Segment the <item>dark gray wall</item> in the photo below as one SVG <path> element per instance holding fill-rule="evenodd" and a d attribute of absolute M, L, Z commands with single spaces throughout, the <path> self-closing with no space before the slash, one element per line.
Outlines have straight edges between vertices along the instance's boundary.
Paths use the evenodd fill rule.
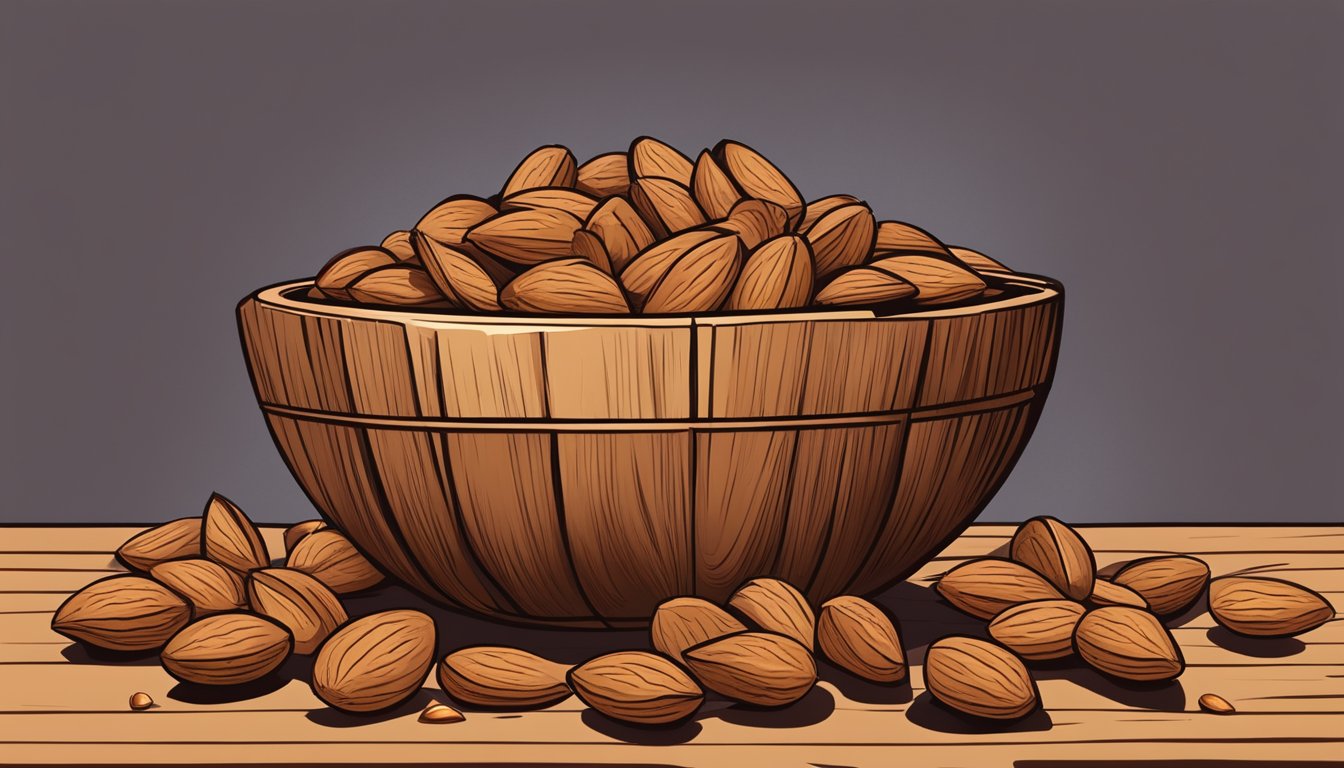
<path fill-rule="evenodd" d="M 774 157 L 811 197 L 845 190 L 865 197 L 880 214 L 920 223 L 951 241 L 981 247 L 1014 267 L 1059 277 L 1069 289 L 1064 347 L 1054 391 L 1033 443 L 985 517 L 1005 521 L 1044 512 L 1079 521 L 1337 520 L 1344 516 L 1344 330 L 1340 179 L 1344 176 L 1344 2 L 946 2 L 940 3 L 692 2 L 43 2 L 0 0 L 0 191 L 3 444 L 0 519 L 35 521 L 147 521 L 197 512 L 211 489 L 224 491 L 260 520 L 294 520 L 312 513 L 278 458 L 253 401 L 235 334 L 234 302 L 258 285 L 312 273 L 331 253 L 412 224 L 424 209 L 450 192 L 492 193 L 522 153 L 541 143 L 564 142 L 581 156 L 624 147 L 631 137 L 649 132 L 691 151 L 729 135 Z"/>

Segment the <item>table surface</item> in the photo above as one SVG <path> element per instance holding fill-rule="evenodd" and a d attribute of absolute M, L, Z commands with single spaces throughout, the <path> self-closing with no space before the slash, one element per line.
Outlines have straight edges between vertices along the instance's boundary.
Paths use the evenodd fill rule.
<path fill-rule="evenodd" d="M 932 578 L 966 558 L 1004 551 L 1013 527 L 977 524 L 908 581 L 877 598 L 898 616 L 912 666 L 909 683 L 895 688 L 866 684 L 821 664 L 822 681 L 805 699 L 781 711 L 756 711 L 711 698 L 692 721 L 667 731 L 623 726 L 585 709 L 574 697 L 539 712 L 466 711 L 464 723 L 418 724 L 417 713 L 432 700 L 445 700 L 433 677 L 408 705 L 369 720 L 324 709 L 306 684 L 311 661 L 295 658 L 262 685 L 221 691 L 179 685 L 150 658 L 126 661 L 97 658 L 49 630 L 50 614 L 72 590 L 121 569 L 108 553 L 138 529 L 129 527 L 1 527 L 0 537 L 0 764 L 418 764 L 790 766 L 1110 764 L 1239 761 L 1279 764 L 1297 761 L 1344 763 L 1344 622 L 1338 619 L 1297 639 L 1249 640 L 1217 628 L 1202 603 L 1170 624 L 1189 665 L 1179 681 L 1160 687 L 1125 686 L 1068 663 L 1034 668 L 1045 710 L 1007 727 L 991 729 L 966 721 L 932 702 L 920 674 L 924 647 L 945 633 L 983 633 L 983 625 L 947 607 L 930 587 Z M 1081 528 L 1103 566 L 1156 552 L 1190 553 L 1208 562 L 1216 576 L 1246 569 L 1303 583 L 1344 607 L 1344 526 L 1103 526 Z M 389 607 L 418 607 L 437 615 L 444 650 L 477 643 L 517 645 L 563 661 L 580 661 L 602 651 L 647 646 L 643 632 L 554 631 L 511 627 L 435 609 L 398 587 L 386 587 L 348 601 L 351 616 Z M 1217 693 L 1237 706 L 1235 715 L 1202 714 L 1195 702 L 1205 692 Z M 135 690 L 148 692 L 158 705 L 149 711 L 130 712 L 126 700 Z M 272 553 L 282 552 L 279 527 L 264 530 Z"/>

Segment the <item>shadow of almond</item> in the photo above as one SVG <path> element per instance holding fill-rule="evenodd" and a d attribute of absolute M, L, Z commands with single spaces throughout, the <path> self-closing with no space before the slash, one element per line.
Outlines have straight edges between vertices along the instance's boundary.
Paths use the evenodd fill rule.
<path fill-rule="evenodd" d="M 868 681 L 855 676 L 828 663 L 819 662 L 819 677 L 834 685 L 846 699 L 864 704 L 901 704 L 908 703 L 914 698 L 908 675 L 901 682 L 894 684 L 881 684 Z"/>
<path fill-rule="evenodd" d="M 1008 722 L 972 716 L 954 710 L 944 705 L 926 691 L 917 697 L 906 710 L 906 716 L 909 721 L 921 727 L 942 733 L 957 734 L 1019 733 L 1048 731 L 1054 726 L 1048 711 L 1038 709 L 1020 720 Z"/>
<path fill-rule="evenodd" d="M 121 652 L 102 649 L 77 643 L 72 643 L 60 651 L 61 656 L 72 664 L 89 665 L 158 666 L 159 662 L 158 651 L 130 652 Z"/>
<path fill-rule="evenodd" d="M 986 624 L 954 608 L 939 595 L 934 587 L 904 581 L 871 599 L 896 618 L 899 631 L 909 665 L 922 664 L 925 648 L 934 641 L 951 634 L 960 634 L 987 637 Z"/>
<path fill-rule="evenodd" d="M 666 746 L 687 743 L 702 731 L 702 726 L 694 719 L 672 726 L 644 726 L 616 721 L 593 709 L 586 709 L 581 714 L 581 720 L 586 726 L 599 733 L 625 743 L 652 746 Z"/>
<path fill-rule="evenodd" d="M 166 696 L 171 699 L 185 703 L 211 705 L 235 703 L 252 699 L 272 693 L 282 688 L 290 682 L 290 678 L 278 671 L 258 680 L 235 685 L 207 685 L 185 682 L 179 682 L 168 691 Z"/>
<path fill-rule="evenodd" d="M 1033 667 L 1033 676 L 1038 680 L 1067 680 L 1128 708 L 1168 712 L 1184 711 L 1187 697 L 1180 680 L 1149 683 L 1111 678 L 1089 668 L 1074 666 L 1046 667 Z"/>
<path fill-rule="evenodd" d="M 423 688 L 408 700 L 397 706 L 385 711 L 365 714 L 343 712 L 334 708 L 326 707 L 311 710 L 304 715 L 309 721 L 322 726 L 334 728 L 354 727 L 382 722 L 418 713 L 435 700 L 438 690 Z"/>
<path fill-rule="evenodd" d="M 768 708 L 738 704 L 710 713 L 707 717 L 715 717 L 729 723 L 742 726 L 760 728 L 795 728 L 809 726 L 822 722 L 834 712 L 835 700 L 832 694 L 824 688 L 814 687 L 798 701 L 784 707 Z"/>
<path fill-rule="evenodd" d="M 1222 648 L 1243 655 L 1258 658 L 1280 658 L 1289 657 L 1302 652 L 1306 647 L 1305 643 L 1297 638 L 1289 637 L 1274 638 L 1270 637 L 1258 638 L 1239 635 L 1221 626 L 1217 626 L 1208 630 L 1205 636 L 1212 642 Z"/>

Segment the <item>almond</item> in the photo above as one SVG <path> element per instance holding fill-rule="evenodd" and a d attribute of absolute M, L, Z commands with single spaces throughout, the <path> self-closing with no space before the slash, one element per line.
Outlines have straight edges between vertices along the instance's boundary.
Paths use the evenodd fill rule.
<path fill-rule="evenodd" d="M 563 211 L 581 219 L 586 219 L 599 203 L 597 199 L 583 192 L 574 189 L 561 187 L 543 187 L 523 191 L 504 198 L 500 206 L 501 211 L 516 209 L 528 209 L 545 208 Z"/>
<path fill-rule="evenodd" d="M 443 690 L 457 700 L 476 706 L 518 708 L 524 707 L 537 708 L 548 706 L 569 696 L 570 688 L 565 679 L 570 666 L 545 659 L 520 649 L 501 646 L 474 646 L 454 651 L 441 660 L 438 667 L 438 678 Z"/>
<path fill-rule="evenodd" d="M 154 701 L 146 692 L 135 692 L 128 700 L 129 709 L 136 711 L 141 711 L 149 709 L 154 706 Z"/>
<path fill-rule="evenodd" d="M 860 266 L 840 272 L 818 292 L 815 299 L 818 304 L 837 306 L 864 306 L 881 304 L 914 296 L 917 290 L 907 281 L 886 271 L 865 266 Z"/>
<path fill-rule="evenodd" d="M 461 722 L 465 720 L 465 716 L 459 711 L 449 706 L 438 703 L 433 703 L 426 707 L 417 718 L 419 723 L 443 724 Z"/>
<path fill-rule="evenodd" d="M 690 184 L 696 201 L 710 219 L 722 219 L 728 217 L 732 209 L 743 197 L 742 193 L 714 159 L 710 152 L 706 150 L 699 155 L 695 164 Z"/>
<path fill-rule="evenodd" d="M 214 492 L 210 497 L 203 516 L 201 549 L 204 557 L 239 572 L 243 572 L 268 566 L 270 562 L 269 553 L 258 529 L 239 507 L 222 495 Z"/>
<path fill-rule="evenodd" d="M 746 196 L 769 201 L 780 205 L 787 213 L 790 222 L 796 224 L 802 216 L 804 205 L 801 195 L 793 184 L 781 171 L 755 150 L 736 141 L 724 140 L 715 146 L 713 153 L 727 173 Z"/>
<path fill-rule="evenodd" d="M 1211 693 L 1205 693 L 1199 697 L 1198 702 L 1201 709 L 1207 712 L 1218 714 L 1227 714 L 1234 713 L 1236 710 L 1232 704 L 1222 697 Z"/>
<path fill-rule="evenodd" d="M 927 650 L 924 669 L 925 685 L 932 696 L 944 704 L 963 713 L 996 720 L 1011 720 L 1021 718 L 1036 709 L 1039 701 L 1037 686 L 1022 661 L 1005 649 L 993 643 L 972 637 L 949 636 L 936 641 Z"/>
<path fill-rule="evenodd" d="M 326 522 L 321 520 L 308 520 L 293 525 L 286 529 L 283 538 L 286 552 L 290 554 L 301 539 L 314 532 L 327 528 Z"/>
<path fill-rule="evenodd" d="M 1196 558 L 1185 556 L 1157 556 L 1133 561 L 1116 573 L 1112 580 L 1116 584 L 1131 589 L 1142 597 L 1153 612 L 1159 615 L 1170 615 L 1180 613 L 1192 605 L 1203 592 L 1208 583 L 1210 570 L 1207 564 Z"/>
<path fill-rule="evenodd" d="M 665 601 L 658 606 L 651 621 L 650 632 L 652 645 L 658 650 L 671 658 L 680 660 L 685 650 L 706 641 L 738 632 L 745 631 L 747 627 L 720 607 L 708 601 L 694 597 L 679 597 Z"/>
<path fill-rule="evenodd" d="M 1176 678 L 1184 670 L 1184 661 L 1179 649 L 1170 633 L 1155 616 L 1144 610 L 1121 606 L 1109 606 L 1087 612 L 1077 624 L 1074 637 L 1074 648 L 1087 663 L 1102 672 L 1123 679 L 1141 681 L 1162 681 Z"/>
<path fill-rule="evenodd" d="M 397 264 L 376 269 L 366 273 L 347 288 L 350 298 L 360 303 L 399 306 L 414 306 L 452 304 L 438 289 L 426 271 L 420 268 Z"/>
<path fill-rule="evenodd" d="M 730 597 L 728 605 L 760 629 L 792 637 L 810 651 L 814 647 L 815 627 L 815 616 L 805 597 L 795 588 L 782 580 L 770 578 L 758 578 L 747 582 Z"/>
<path fill-rule="evenodd" d="M 769 632 L 741 632 L 705 642 L 686 650 L 683 659 L 700 683 L 717 693 L 733 700 L 753 705 L 771 707 L 783 706 L 797 701 L 810 691 L 816 680 L 815 662 L 808 649 L 790 637 Z"/>
<path fill-rule="evenodd" d="M 552 259 L 571 256 L 571 243 L 575 233 L 582 225 L 582 220 L 567 212 L 548 208 L 507 210 L 482 222 L 467 232 L 467 240 L 487 252 L 507 260 L 522 264 L 536 264 Z"/>
<path fill-rule="evenodd" d="M 1096 578 L 1093 585 L 1093 589 L 1087 600 L 1097 607 L 1120 606 L 1148 610 L 1149 606 L 1144 598 L 1135 591 L 1102 578 Z"/>
<path fill-rule="evenodd" d="M 412 233 L 405 230 L 398 230 L 388 234 L 380 244 L 380 248 L 389 252 L 400 262 L 407 262 L 419 257 L 412 243 Z"/>
<path fill-rule="evenodd" d="M 568 148 L 557 145 L 539 147 L 522 160 L 507 180 L 501 192 L 501 196 L 506 198 L 521 191 L 545 187 L 573 187 L 577 179 L 577 161 Z"/>
<path fill-rule="evenodd" d="M 905 657 L 898 632 L 893 621 L 882 609 L 870 602 L 854 596 L 841 596 L 831 599 L 822 605 L 817 624 L 817 642 L 823 654 L 836 665 L 862 678 L 879 683 L 895 683 L 905 678 L 907 671 Z"/>
<path fill-rule="evenodd" d="M 838 194 L 817 199 L 806 204 L 804 214 L 799 223 L 798 230 L 805 233 L 825 214 L 842 206 L 857 204 L 864 204 L 858 198 L 847 194 Z"/>
<path fill-rule="evenodd" d="M 417 232 L 417 244 L 426 270 L 439 292 L 454 299 L 456 303 L 480 311 L 497 311 L 501 308 L 498 299 L 499 287 L 487 271 L 461 246 L 456 247 L 440 243 Z"/>
<path fill-rule="evenodd" d="M 871 254 L 874 240 L 875 220 L 871 211 L 863 203 L 838 207 L 820 217 L 805 234 L 814 254 L 817 278 L 823 278 L 841 269 L 862 264 Z"/>
<path fill-rule="evenodd" d="M 382 248 L 363 246 L 342 252 L 333 257 L 318 273 L 315 279 L 315 286 L 326 295 L 337 299 L 350 300 L 351 296 L 348 291 L 349 286 L 363 276 L 375 269 L 397 264 L 398 260 L 392 253 Z"/>
<path fill-rule="evenodd" d="M 580 699 L 587 705 L 616 720 L 649 725 L 665 725 L 682 721 L 694 714 L 704 699 L 703 691 L 687 673 L 665 657 L 642 651 L 622 651 L 597 657 L 571 670 L 568 675 L 569 684 Z"/>
<path fill-rule="evenodd" d="M 791 234 L 785 234 L 762 243 L 747 259 L 724 308 L 730 310 L 770 310 L 803 307 L 809 300 L 812 292 L 814 268 L 812 251 L 804 238 Z"/>
<path fill-rule="evenodd" d="M 661 178 L 641 178 L 631 184 L 629 191 L 630 201 L 654 234 L 660 238 L 702 225 L 706 222 L 705 216 L 686 187 L 673 180 Z"/>
<path fill-rule="evenodd" d="M 623 197 L 608 197 L 588 216 L 584 228 L 600 239 L 609 258 L 613 274 L 618 274 L 642 251 L 654 243 L 655 237 L 637 211 Z"/>
<path fill-rule="evenodd" d="M 644 313 L 661 314 L 706 312 L 718 309 L 732 290 L 742 265 L 742 243 L 735 237 L 725 236 L 705 243 L 691 250 L 675 262 L 649 294 L 641 309 Z"/>
<path fill-rule="evenodd" d="M 1062 658 L 1073 652 L 1072 641 L 1076 625 L 1087 610 L 1081 605 L 1071 600 L 1040 600 L 1012 606 L 999 613 L 988 626 L 990 636 L 1023 658 L 1034 660 Z"/>
<path fill-rule="evenodd" d="M 501 304 L 514 311 L 554 314 L 620 314 L 629 312 L 629 308 L 619 286 L 612 277 L 585 259 L 567 258 L 544 263 L 533 267 L 510 282 L 501 292 Z"/>
<path fill-rule="evenodd" d="M 489 202 L 470 195 L 456 195 L 442 201 L 424 215 L 416 225 L 415 230 L 438 242 L 451 245 L 461 243 L 469 230 L 498 213 L 495 207 Z"/>
<path fill-rule="evenodd" d="M 619 274 L 621 283 L 637 308 L 641 306 L 648 295 L 678 260 L 691 250 L 715 238 L 725 237 L 729 233 L 713 228 L 704 228 L 685 232 L 652 244 L 633 259 Z"/>
<path fill-rule="evenodd" d="M 954 246 L 949 246 L 948 251 L 963 265 L 979 273 L 1011 273 L 1011 270 L 999 262 L 980 252 L 972 249 Z"/>
<path fill-rule="evenodd" d="M 727 218 L 721 221 L 715 222 L 714 226 L 736 234 L 743 242 L 745 250 L 752 251 L 765 241 L 785 233 L 788 225 L 788 215 L 784 208 L 772 202 L 754 199 L 743 199 L 734 205 Z"/>
<path fill-rule="evenodd" d="M 1335 612 L 1330 603 L 1320 594 L 1295 583 L 1279 579 L 1230 576 L 1216 579 L 1209 583 L 1209 609 L 1219 625 L 1235 633 L 1256 637 L 1284 637 L 1299 634 L 1320 626 L 1334 618 Z"/>
<path fill-rule="evenodd" d="M 920 252 L 944 256 L 949 253 L 946 247 L 933 235 L 913 225 L 895 221 L 883 221 L 878 224 L 874 249 L 877 254 Z"/>
<path fill-rule="evenodd" d="M 315 694 L 328 705 L 347 712 L 366 713 L 387 710 L 404 702 L 419 690 L 433 662 L 436 642 L 435 625 L 429 616 L 414 610 L 393 610 L 374 614 L 349 622 L 327 639 L 319 650 L 313 666 L 312 685 Z"/>
<path fill-rule="evenodd" d="M 578 167 L 577 174 L 576 188 L 597 198 L 626 194 L 630 181 L 627 153 L 621 152 L 614 152 L 595 156 Z"/>
<path fill-rule="evenodd" d="M 242 578 L 237 572 L 209 560 L 197 557 L 159 563 L 150 570 L 150 576 L 187 600 L 193 608 L 193 614 L 198 617 L 225 611 L 239 610 L 246 606 L 247 599 Z"/>
<path fill-rule="evenodd" d="M 172 638 L 160 654 L 163 667 L 174 677 L 185 682 L 208 685 L 236 685 L 260 679 L 276 669 L 290 656 L 293 641 L 286 629 L 267 618 L 247 613 L 224 613 L 210 616 L 190 624 Z"/>
<path fill-rule="evenodd" d="M 69 638 L 108 650 L 132 652 L 153 650 L 160 647 L 190 620 L 191 610 L 183 598 L 162 585 L 144 577 L 120 575 L 95 581 L 68 597 L 55 612 L 51 624 L 53 630 Z"/>
<path fill-rule="evenodd" d="M 633 140 L 628 153 L 630 176 L 636 180 L 646 178 L 659 178 L 671 180 L 683 186 L 689 187 L 692 181 L 693 165 L 687 157 L 673 147 L 652 137 L 644 136 Z"/>
<path fill-rule="evenodd" d="M 345 535 L 336 530 L 326 529 L 314 532 L 300 540 L 290 553 L 286 562 L 286 567 L 308 573 L 337 594 L 347 594 L 375 587 L 383 581 L 383 574 L 357 550 Z"/>
<path fill-rule="evenodd" d="M 571 244 L 573 255 L 591 263 L 605 273 L 610 274 L 614 273 L 610 257 L 601 239 L 591 231 L 585 228 L 581 228 L 577 231 Z"/>
<path fill-rule="evenodd" d="M 937 591 L 959 610 L 981 619 L 991 619 L 1007 608 L 1020 603 L 1037 600 L 1061 600 L 1065 596 L 1036 572 L 1015 562 L 998 558 L 983 558 L 966 562 L 950 570 L 938 580 Z"/>
<path fill-rule="evenodd" d="M 315 578 L 301 571 L 287 568 L 267 568 L 251 572 L 247 584 L 248 597 L 252 607 L 257 613 L 269 617 L 287 628 L 293 637 L 295 652 L 302 655 L 312 654 L 329 635 L 348 620 L 348 616 L 334 593 Z"/>
<path fill-rule="evenodd" d="M 903 255 L 882 258 L 872 262 L 869 266 L 893 273 L 915 286 L 917 290 L 915 301 L 920 304 L 935 305 L 955 302 L 980 294 L 986 287 L 985 282 L 972 272 L 948 260 L 930 256 L 916 255 Z"/>
<path fill-rule="evenodd" d="M 1073 529 L 1053 517 L 1041 516 L 1026 521 L 1017 529 L 1010 543 L 1010 555 L 1012 559 L 1040 573 L 1065 595 L 1075 600 L 1083 600 L 1091 594 L 1095 575 L 1095 558 L 1089 547 Z"/>
<path fill-rule="evenodd" d="M 201 517 L 190 517 L 175 520 L 150 528 L 133 536 L 121 545 L 116 552 L 116 558 L 130 570 L 146 572 L 159 563 L 179 558 L 199 556 L 201 543 Z"/>

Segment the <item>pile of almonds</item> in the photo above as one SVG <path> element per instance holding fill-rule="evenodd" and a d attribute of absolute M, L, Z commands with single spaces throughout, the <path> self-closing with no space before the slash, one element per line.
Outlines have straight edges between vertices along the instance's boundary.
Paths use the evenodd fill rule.
<path fill-rule="evenodd" d="M 383 577 L 342 534 L 317 520 L 296 524 L 285 533 L 286 566 L 273 568 L 259 531 L 236 505 L 216 493 L 202 516 L 168 522 L 130 538 L 116 555 L 134 574 L 104 578 L 75 593 L 55 612 L 53 629 L 80 642 L 117 652 L 159 652 L 165 670 L 181 681 L 206 685 L 236 685 L 256 681 L 280 667 L 293 654 L 314 655 L 311 686 L 319 700 L 348 713 L 372 713 L 397 707 L 419 692 L 434 662 L 438 634 L 432 617 L 415 610 L 389 610 L 350 620 L 338 598 L 382 583 Z M 1283 637 L 1308 631 L 1334 618 L 1334 609 L 1318 593 L 1279 579 L 1231 575 L 1211 580 L 1207 564 L 1184 555 L 1148 557 L 1125 564 L 1109 578 L 1098 577 L 1094 554 L 1076 531 L 1054 518 L 1038 517 L 1023 523 L 1012 539 L 1008 558 L 988 557 L 967 561 L 937 578 L 937 592 L 955 608 L 988 622 L 988 639 L 955 634 L 929 644 L 924 663 L 925 687 L 935 699 L 960 712 L 992 722 L 1020 719 L 1041 706 L 1029 663 L 1075 656 L 1101 673 L 1124 680 L 1161 683 L 1178 677 L 1185 667 L 1180 648 L 1163 622 L 1188 610 L 1207 590 L 1210 613 L 1223 628 L 1251 637 Z M 643 725 L 673 725 L 694 716 L 709 692 L 735 702 L 769 709 L 787 706 L 807 695 L 818 679 L 817 653 L 847 673 L 881 685 L 898 685 L 908 678 L 907 656 L 895 621 L 883 608 L 856 596 L 839 596 L 814 609 L 796 588 L 775 578 L 749 580 L 721 606 L 697 597 L 676 597 L 659 604 L 650 620 L 650 649 L 639 648 L 603 654 L 576 666 L 549 660 L 521 648 L 473 645 L 450 652 L 438 662 L 437 677 L 444 693 L 469 706 L 517 710 L 546 707 L 573 695 L 614 720 Z M 420 714 L 422 723 L 460 722 L 463 714 L 438 702 Z M 1199 703 L 1210 712 L 1234 712 L 1233 704 L 1210 692 Z M 153 707 L 150 696 L 138 691 L 129 699 L 132 710 Z"/>
<path fill-rule="evenodd" d="M 378 246 L 358 247 L 337 255 L 317 274 L 313 297 L 375 305 L 434 307 L 485 313 L 505 311 L 539 314 L 669 314 L 779 310 L 811 306 L 935 306 L 1000 293 L 988 283 L 1010 270 L 982 253 L 946 245 L 925 230 L 897 221 L 878 221 L 866 203 L 848 194 L 829 195 L 806 203 L 794 184 L 771 162 L 743 143 L 725 139 L 693 161 L 657 138 L 640 137 L 624 152 L 603 153 L 581 164 L 564 146 L 544 146 L 525 156 L 496 196 L 455 195 L 434 206 L 412 229 L 393 232 Z"/>

